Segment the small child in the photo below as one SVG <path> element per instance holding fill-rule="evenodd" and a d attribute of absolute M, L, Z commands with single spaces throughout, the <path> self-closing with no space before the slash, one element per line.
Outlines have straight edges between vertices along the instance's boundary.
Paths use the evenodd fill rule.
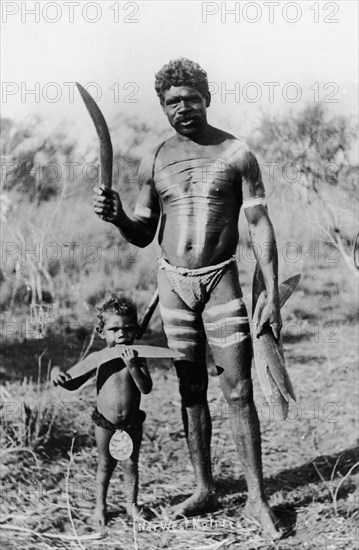
<path fill-rule="evenodd" d="M 138 462 L 140 447 L 142 439 L 142 425 L 146 415 L 140 408 L 141 393 L 148 394 L 152 388 L 152 382 L 145 359 L 137 358 L 138 353 L 125 347 L 133 343 L 138 326 L 137 321 L 137 310 L 135 304 L 128 298 L 122 295 L 113 295 L 96 309 L 99 323 L 97 330 L 100 336 L 105 340 L 108 347 L 123 346 L 124 348 L 121 358 L 111 360 L 98 366 L 96 382 L 97 390 L 97 406 L 92 414 L 92 418 L 95 424 L 95 434 L 98 452 L 96 507 L 93 516 L 93 523 L 98 526 L 104 526 L 106 522 L 106 497 L 110 479 L 117 462 L 111 455 L 109 449 L 110 441 L 116 430 L 124 430 L 131 437 L 133 444 L 133 451 L 130 457 L 122 461 L 126 491 L 125 506 L 127 513 L 131 515 L 138 512 L 137 504 L 138 484 Z M 55 385 L 61 385 L 72 377 L 69 373 L 63 372 L 55 366 L 51 373 L 51 379 Z"/>

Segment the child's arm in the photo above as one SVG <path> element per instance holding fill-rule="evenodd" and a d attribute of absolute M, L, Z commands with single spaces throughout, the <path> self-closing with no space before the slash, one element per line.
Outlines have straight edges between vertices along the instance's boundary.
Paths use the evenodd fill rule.
<path fill-rule="evenodd" d="M 62 372 L 58 366 L 56 366 L 51 369 L 50 378 L 51 382 L 56 386 L 58 385 L 62 386 L 66 381 L 71 380 L 71 375 L 66 372 Z"/>
<path fill-rule="evenodd" d="M 62 372 L 58 366 L 54 367 L 51 371 L 50 378 L 55 386 L 59 385 L 71 391 L 76 390 L 95 374 L 97 368 L 94 364 L 94 354 L 91 354 L 83 360 L 69 368 L 66 372 Z"/>
<path fill-rule="evenodd" d="M 144 395 L 150 392 L 152 388 L 152 381 L 147 365 L 146 360 L 138 358 L 138 352 L 132 349 L 126 349 L 122 352 L 121 357 L 126 364 L 132 377 L 138 388 Z"/>

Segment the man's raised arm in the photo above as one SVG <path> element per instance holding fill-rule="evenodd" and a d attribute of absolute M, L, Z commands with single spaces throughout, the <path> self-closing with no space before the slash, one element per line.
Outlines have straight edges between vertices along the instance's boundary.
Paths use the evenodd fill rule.
<path fill-rule="evenodd" d="M 258 336 L 262 331 L 265 324 L 269 323 L 272 328 L 274 336 L 278 338 L 282 324 L 280 312 L 278 288 L 278 260 L 276 243 L 274 231 L 265 202 L 265 192 L 260 169 L 256 158 L 250 151 L 246 150 L 241 154 L 240 163 L 240 167 L 242 179 L 243 206 L 248 223 L 250 236 L 256 258 L 262 272 L 267 292 L 267 303 L 262 313 L 260 321 L 256 329 Z"/>
<path fill-rule="evenodd" d="M 108 189 L 103 189 L 99 187 L 94 188 L 93 204 L 95 213 L 103 220 L 114 224 L 126 240 L 134 245 L 142 248 L 151 243 L 155 235 L 160 213 L 160 208 L 159 201 L 153 186 L 153 179 L 152 170 L 154 155 L 150 154 L 145 157 L 140 166 L 138 175 L 139 179 L 140 191 L 133 216 L 131 217 L 124 212 L 119 195 L 116 191 Z"/>

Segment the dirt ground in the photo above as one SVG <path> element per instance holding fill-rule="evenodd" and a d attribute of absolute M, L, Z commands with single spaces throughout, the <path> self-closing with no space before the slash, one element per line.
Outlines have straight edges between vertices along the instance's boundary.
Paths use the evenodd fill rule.
<path fill-rule="evenodd" d="M 210 549 L 243 550 L 260 549 L 353 550 L 358 547 L 358 401 L 357 344 L 358 332 L 352 286 L 343 283 L 343 271 L 335 267 L 302 265 L 302 283 L 283 311 L 284 326 L 283 331 L 286 362 L 297 396 L 297 403 L 292 402 L 286 422 L 277 418 L 275 409 L 266 403 L 261 393 L 254 368 L 255 398 L 261 422 L 263 461 L 266 490 L 272 506 L 291 529 L 287 539 L 274 543 L 263 538 L 257 527 L 242 516 L 246 493 L 243 473 L 231 439 L 227 407 L 221 397 L 218 381 L 210 365 L 209 403 L 213 422 L 212 460 L 220 506 L 215 513 L 172 523 L 167 515 L 170 507 L 192 493 L 194 480 L 181 421 L 179 396 L 174 371 L 170 365 L 150 363 L 154 384 L 152 393 L 143 397 L 142 407 L 147 413 L 140 459 L 140 503 L 144 505 L 143 516 L 133 525 L 121 507 L 123 488 L 121 468 L 117 468 L 111 483 L 108 499 L 110 519 L 104 532 L 93 531 L 87 524 L 93 507 L 96 460 L 92 425 L 89 417 L 94 397 L 93 389 L 86 389 L 80 398 L 61 391 L 54 394 L 42 379 L 41 384 L 23 377 L 36 376 L 39 356 L 47 348 L 42 358 L 42 372 L 45 377 L 49 358 L 56 362 L 62 357 L 66 367 L 78 357 L 81 345 L 69 336 L 65 349 L 52 341 L 4 345 L 2 375 L 5 394 L 2 411 L 1 526 L 1 547 L 8 549 L 84 548 L 90 550 Z M 24 404 L 32 411 L 40 403 L 56 403 L 57 413 L 47 437 L 41 440 L 41 429 L 29 440 L 29 415 Z M 152 343 L 164 343 L 154 334 Z M 298 271 L 298 266 L 294 266 L 288 276 Z M 73 455 L 68 454 L 74 440 Z"/>

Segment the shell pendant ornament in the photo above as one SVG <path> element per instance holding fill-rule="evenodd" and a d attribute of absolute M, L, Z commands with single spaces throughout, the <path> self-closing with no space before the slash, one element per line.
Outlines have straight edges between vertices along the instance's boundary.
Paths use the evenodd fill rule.
<path fill-rule="evenodd" d="M 117 430 L 113 435 L 110 441 L 109 446 L 109 450 L 112 457 L 116 460 L 120 461 L 128 459 L 132 455 L 133 449 L 133 442 L 131 438 L 128 433 L 122 430 Z"/>

